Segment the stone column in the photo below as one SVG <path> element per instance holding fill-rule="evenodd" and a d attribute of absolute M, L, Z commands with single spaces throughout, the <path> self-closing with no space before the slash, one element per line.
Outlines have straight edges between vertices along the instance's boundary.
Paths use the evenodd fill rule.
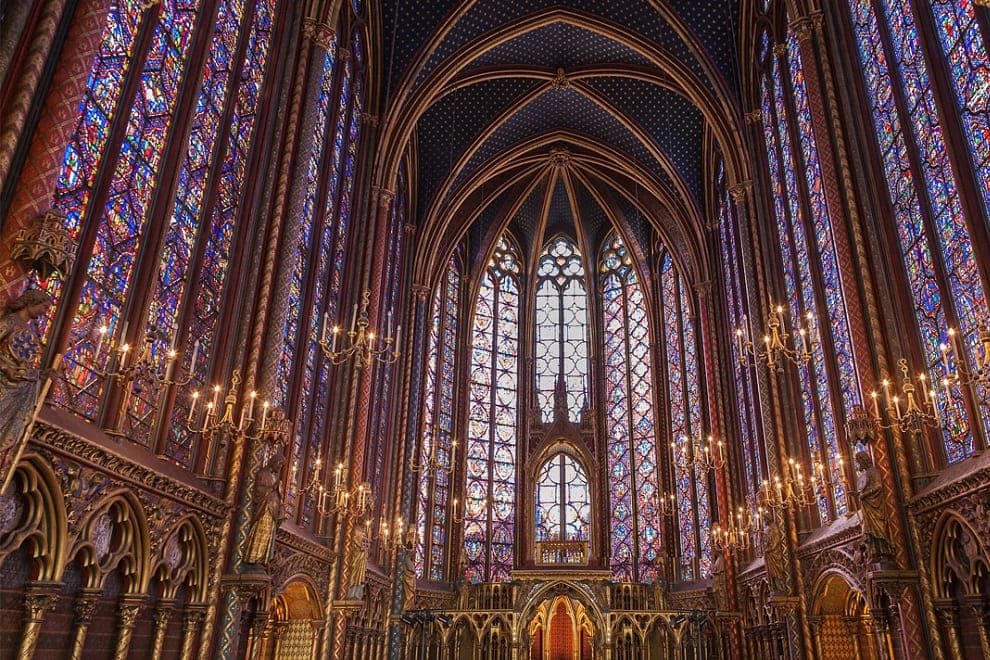
<path fill-rule="evenodd" d="M 34 654 L 46 612 L 51 611 L 57 602 L 57 587 L 53 584 L 30 584 L 27 588 L 24 598 L 24 622 L 21 641 L 17 657 L 21 659 L 33 658 Z"/>
<path fill-rule="evenodd" d="M 946 634 L 949 650 L 949 655 L 954 658 L 963 658 L 962 648 L 960 636 L 960 632 L 958 628 L 958 608 L 952 600 L 946 599 L 944 600 L 938 600 L 934 602 L 935 610 L 938 616 L 939 622 Z"/>
<path fill-rule="evenodd" d="M 152 656 L 152 660 L 160 660 L 162 655 L 164 645 L 164 641 L 168 626 L 169 621 L 173 612 L 174 605 L 174 601 L 159 601 L 153 613 L 155 625 L 154 630 L 154 639 Z"/>
<path fill-rule="evenodd" d="M 123 598 L 118 611 L 118 636 L 114 654 L 114 660 L 127 660 L 129 648 L 135 623 L 143 607 L 144 595 L 128 595 Z"/>
<path fill-rule="evenodd" d="M 981 595 L 970 595 L 965 598 L 965 606 L 969 607 L 976 619 L 978 632 L 982 653 L 985 658 L 990 658 L 990 636 L 988 636 L 987 623 L 987 608 Z"/>
<path fill-rule="evenodd" d="M 204 619 L 205 612 L 203 606 L 199 605 L 187 605 L 183 614 L 182 640 L 181 649 L 181 660 L 190 660 L 196 655 L 194 649 L 194 644 L 196 640 L 197 632 Z M 207 641 L 205 636 L 200 645 L 205 647 Z"/>
<path fill-rule="evenodd" d="M 89 627 L 92 621 L 93 614 L 100 597 L 100 590 L 83 589 L 79 595 L 74 605 L 74 628 L 73 643 L 70 655 L 70 660 L 81 660 Z"/>
<path fill-rule="evenodd" d="M 852 641 L 854 653 L 857 658 L 862 657 L 860 641 L 862 626 L 862 618 L 858 616 L 849 616 L 841 618 L 845 626 L 848 634 Z"/>
<path fill-rule="evenodd" d="M 411 349 L 408 356 L 412 366 L 410 373 L 407 400 L 418 401 L 422 392 L 425 343 L 427 332 L 429 287 L 424 285 L 414 285 Z M 404 449 L 400 469 L 402 476 L 400 509 L 403 520 L 412 521 L 415 502 L 416 486 L 415 473 L 405 468 L 413 461 L 420 428 L 421 406 L 415 405 L 409 408 L 405 432 Z M 402 576 L 406 555 L 409 550 L 403 544 L 395 554 L 392 576 L 392 596 L 389 625 L 389 660 L 400 660 L 402 647 L 402 629 L 401 618 L 404 600 L 404 585 Z"/>

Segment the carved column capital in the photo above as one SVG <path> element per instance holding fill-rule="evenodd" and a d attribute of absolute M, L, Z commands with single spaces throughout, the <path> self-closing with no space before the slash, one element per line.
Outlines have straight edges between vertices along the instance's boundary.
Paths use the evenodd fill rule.
<path fill-rule="evenodd" d="M 747 112 L 744 116 L 744 120 L 746 124 L 759 124 L 762 120 L 762 109 L 758 108 Z"/>
<path fill-rule="evenodd" d="M 378 127 L 379 120 L 378 116 L 372 113 L 362 111 L 360 115 L 360 119 L 361 123 L 374 127 Z"/>
<path fill-rule="evenodd" d="M 787 53 L 788 47 L 786 43 L 779 43 L 774 45 L 773 50 L 774 55 L 778 57 L 786 57 Z"/>
<path fill-rule="evenodd" d="M 812 38 L 814 26 L 812 18 L 809 16 L 805 16 L 791 22 L 790 26 L 794 31 L 799 42 L 807 41 Z"/>
<path fill-rule="evenodd" d="M 728 187 L 727 191 L 737 206 L 746 204 L 748 194 L 752 187 L 752 180 L 747 180 L 745 181 L 736 183 Z"/>
<path fill-rule="evenodd" d="M 139 615 L 144 607 L 142 603 L 127 600 L 123 602 L 119 607 L 118 612 L 119 626 L 124 629 L 130 629 L 134 626 Z"/>
<path fill-rule="evenodd" d="M 333 40 L 336 35 L 335 29 L 329 24 L 324 22 L 320 22 L 310 18 L 305 18 L 303 24 L 303 31 L 305 36 L 313 42 L 313 44 L 324 50 L 328 49 Z"/>
<path fill-rule="evenodd" d="M 379 201 L 380 206 L 389 206 L 395 198 L 395 192 L 384 188 L 378 190 Z"/>
<path fill-rule="evenodd" d="M 29 622 L 38 622 L 43 620 L 45 613 L 54 609 L 58 599 L 58 593 L 51 591 L 33 590 L 29 589 L 24 595 L 25 620 Z"/>
<path fill-rule="evenodd" d="M 87 626 L 91 624 L 94 611 L 99 601 L 100 592 L 90 593 L 84 592 L 78 596 L 74 604 L 74 622 L 76 626 Z"/>
<path fill-rule="evenodd" d="M 412 287 L 412 291 L 415 297 L 420 300 L 424 300 L 428 298 L 430 292 L 430 288 L 426 285 L 422 284 L 414 284 Z"/>

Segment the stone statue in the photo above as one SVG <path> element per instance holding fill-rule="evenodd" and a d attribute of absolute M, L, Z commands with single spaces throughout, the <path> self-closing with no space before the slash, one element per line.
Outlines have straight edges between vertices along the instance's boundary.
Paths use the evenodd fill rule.
<path fill-rule="evenodd" d="M 283 518 L 283 504 L 279 486 L 280 482 L 280 475 L 284 460 L 281 449 L 278 449 L 256 475 L 253 490 L 253 513 L 243 557 L 244 563 L 266 566 L 270 560 L 273 552 L 276 533 Z"/>
<path fill-rule="evenodd" d="M 725 611 L 729 610 L 728 588 L 725 563 L 723 556 L 718 556 L 713 564 L 712 573 L 712 582 L 713 598 L 716 610 Z"/>
<path fill-rule="evenodd" d="M 777 595 L 790 595 L 790 584 L 787 573 L 787 546 L 782 521 L 773 515 L 768 525 L 767 536 L 767 545 L 765 553 L 765 562 L 772 594 Z"/>
<path fill-rule="evenodd" d="M 410 547 L 405 554 L 403 573 L 403 611 L 411 609 L 415 595 L 416 587 L 416 570 L 413 551 Z"/>
<path fill-rule="evenodd" d="M 37 289 L 29 289 L 8 304 L 6 314 L 0 318 L 0 485 L 4 484 L 7 475 L 17 457 L 20 445 L 33 419 L 39 392 L 41 376 L 38 365 L 42 349 L 42 339 L 39 330 L 33 321 L 46 314 L 52 303 L 51 297 L 45 292 Z"/>
<path fill-rule="evenodd" d="M 359 600 L 364 598 L 364 585 L 366 577 L 367 558 L 369 545 L 367 530 L 364 525 L 357 525 L 353 531 L 346 561 L 346 565 L 348 580 L 348 587 L 345 597 L 349 599 Z"/>
<path fill-rule="evenodd" d="M 854 455 L 859 473 L 854 494 L 860 502 L 861 531 L 867 543 L 870 559 L 876 561 L 889 556 L 892 551 L 882 476 L 874 464 L 871 455 L 866 450 L 860 450 Z"/>

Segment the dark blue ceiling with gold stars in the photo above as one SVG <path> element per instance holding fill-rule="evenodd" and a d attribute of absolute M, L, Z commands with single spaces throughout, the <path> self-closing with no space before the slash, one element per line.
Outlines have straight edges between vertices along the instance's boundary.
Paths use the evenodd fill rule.
<path fill-rule="evenodd" d="M 537 242 L 570 223 L 579 223 L 588 242 L 599 242 L 616 222 L 647 253 L 654 236 L 685 245 L 704 223 L 706 181 L 711 179 L 705 148 L 723 148 L 737 134 L 741 118 L 739 86 L 740 0 L 485 0 L 454 2 L 438 0 L 383 0 L 379 8 L 383 49 L 381 61 L 386 135 L 394 136 L 395 150 L 409 153 L 418 179 L 414 207 L 418 222 L 430 227 L 427 233 L 445 241 L 467 236 L 472 261 L 491 246 L 493 222 L 514 229 L 526 243 Z M 491 207 L 470 213 L 462 205 L 479 203 L 474 191 L 513 167 L 519 183 L 483 199 Z M 448 227 L 453 218 L 473 218 L 471 227 Z M 629 202 L 629 189 L 648 201 Z M 504 208 L 519 208 L 513 219 Z M 512 203 L 512 194 L 527 196 Z"/>

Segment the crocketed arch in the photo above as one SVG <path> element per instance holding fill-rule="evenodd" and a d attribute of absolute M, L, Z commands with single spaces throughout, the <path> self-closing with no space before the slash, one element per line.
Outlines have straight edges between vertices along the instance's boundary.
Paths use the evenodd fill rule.
<path fill-rule="evenodd" d="M 162 598 L 166 600 L 174 599 L 180 587 L 185 583 L 190 589 L 190 601 L 196 603 L 204 603 L 207 593 L 209 568 L 209 552 L 201 521 L 197 517 L 190 515 L 177 523 L 167 537 L 157 557 L 153 559 L 152 575 L 157 576 L 164 589 Z"/>
<path fill-rule="evenodd" d="M 953 511 L 945 511 L 939 520 L 932 538 L 931 559 L 931 568 L 934 579 L 933 589 L 937 598 L 951 598 L 955 596 L 954 589 L 956 585 L 960 586 L 964 595 L 985 595 L 982 589 L 990 568 L 990 560 L 986 547 L 981 544 L 979 536 L 965 520 Z"/>
<path fill-rule="evenodd" d="M 72 548 L 70 556 L 79 558 L 81 565 L 90 573 L 87 588 L 101 588 L 107 575 L 118 568 L 126 581 L 124 591 L 132 594 L 145 592 L 152 573 L 149 569 L 149 539 L 147 523 L 140 503 L 132 492 L 120 490 L 107 495 L 94 509 L 81 526 L 82 532 Z"/>
<path fill-rule="evenodd" d="M 39 581 L 54 581 L 60 579 L 63 571 L 67 533 L 65 508 L 59 484 L 47 461 L 36 455 L 28 454 L 16 467 L 7 491 L 7 497 L 14 497 L 13 512 L 19 519 L 11 523 L 9 531 L 0 535 L 0 565 L 6 556 L 26 544 L 30 555 L 33 559 L 32 578 Z"/>

